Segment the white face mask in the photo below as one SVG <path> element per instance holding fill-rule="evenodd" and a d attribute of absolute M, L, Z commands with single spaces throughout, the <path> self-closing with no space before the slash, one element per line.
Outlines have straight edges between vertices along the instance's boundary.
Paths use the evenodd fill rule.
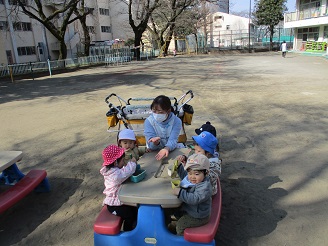
<path fill-rule="evenodd" d="M 153 116 L 157 122 L 161 123 L 167 119 L 167 114 L 159 114 L 153 113 Z"/>

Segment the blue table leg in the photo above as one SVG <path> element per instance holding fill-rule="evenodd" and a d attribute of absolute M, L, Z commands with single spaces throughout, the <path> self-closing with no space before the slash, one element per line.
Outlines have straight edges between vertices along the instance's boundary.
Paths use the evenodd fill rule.
<path fill-rule="evenodd" d="M 6 185 L 14 185 L 21 179 L 25 176 L 18 168 L 15 162 L 14 164 L 4 170 L 3 171 L 0 175 L 0 180 L 2 179 L 4 180 Z M 49 192 L 50 190 L 50 186 L 47 176 L 35 189 L 34 191 L 37 192 Z"/>
<path fill-rule="evenodd" d="M 16 163 L 12 165 L 4 170 L 3 171 L 0 176 L 0 179 L 4 179 L 6 185 L 13 185 L 16 183 L 25 176 L 18 168 L 16 164 Z"/>
<path fill-rule="evenodd" d="M 136 228 L 132 231 L 126 232 L 122 232 L 116 235 L 105 235 L 94 233 L 94 245 L 97 246 L 107 245 L 120 246 L 150 245 L 165 246 L 188 246 L 196 246 L 213 245 L 209 244 L 194 243 L 185 241 L 183 236 L 178 236 L 173 234 L 169 232 L 165 224 L 164 213 L 163 209 L 158 205 L 140 205 L 138 212 L 138 220 Z"/>

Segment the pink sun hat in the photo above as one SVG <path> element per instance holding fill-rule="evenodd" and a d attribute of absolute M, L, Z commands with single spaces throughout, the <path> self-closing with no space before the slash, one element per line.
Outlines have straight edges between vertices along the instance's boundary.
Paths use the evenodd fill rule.
<path fill-rule="evenodd" d="M 112 164 L 125 153 L 124 149 L 119 147 L 120 146 L 113 145 L 109 145 L 103 150 L 102 155 L 104 161 L 102 165 L 103 166 L 107 166 Z"/>

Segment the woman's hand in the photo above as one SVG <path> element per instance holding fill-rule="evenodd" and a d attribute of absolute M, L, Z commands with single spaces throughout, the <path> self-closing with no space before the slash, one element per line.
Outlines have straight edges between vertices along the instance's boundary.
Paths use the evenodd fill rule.
<path fill-rule="evenodd" d="M 156 160 L 160 160 L 166 157 L 168 157 L 169 151 L 168 147 L 166 147 L 162 149 L 157 153 L 156 157 L 155 155 Z"/>
<path fill-rule="evenodd" d="M 162 138 L 158 137 L 154 137 L 148 140 L 150 141 L 147 142 L 151 142 L 155 144 L 155 145 L 159 145 L 160 143 L 160 139 Z"/>

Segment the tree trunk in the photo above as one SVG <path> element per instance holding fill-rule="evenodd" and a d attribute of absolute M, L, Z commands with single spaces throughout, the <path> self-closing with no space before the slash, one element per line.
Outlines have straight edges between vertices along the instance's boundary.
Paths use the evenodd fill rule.
<path fill-rule="evenodd" d="M 170 28 L 167 34 L 168 39 L 166 39 L 164 45 L 165 45 L 164 52 L 166 54 L 168 53 L 168 49 L 171 41 L 172 40 L 172 36 L 174 32 L 174 28 L 175 26 L 173 23 L 170 27 Z"/>
<path fill-rule="evenodd" d="M 80 22 L 83 30 L 84 38 L 84 43 L 83 41 L 84 49 L 84 56 L 89 56 L 90 47 L 90 43 L 91 41 L 89 31 L 86 24 L 86 16 L 85 16 L 81 18 L 80 17 Z"/>
<path fill-rule="evenodd" d="M 66 46 L 64 38 L 60 39 L 62 40 L 59 40 L 60 47 L 59 48 L 59 56 L 58 60 L 66 59 L 67 57 L 67 46 Z"/>
<path fill-rule="evenodd" d="M 272 51 L 273 45 L 273 40 L 274 30 L 274 26 L 270 25 L 270 49 L 268 50 Z"/>
<path fill-rule="evenodd" d="M 135 48 L 135 52 L 134 56 L 135 56 L 137 60 L 141 60 L 140 53 L 140 48 L 142 36 L 143 30 L 142 32 L 138 30 L 136 31 L 135 32 L 135 40 L 134 44 Z"/>
<path fill-rule="evenodd" d="M 197 55 L 198 53 L 198 38 L 197 33 L 194 33 L 195 38 L 196 42 L 196 50 L 195 51 Z"/>

